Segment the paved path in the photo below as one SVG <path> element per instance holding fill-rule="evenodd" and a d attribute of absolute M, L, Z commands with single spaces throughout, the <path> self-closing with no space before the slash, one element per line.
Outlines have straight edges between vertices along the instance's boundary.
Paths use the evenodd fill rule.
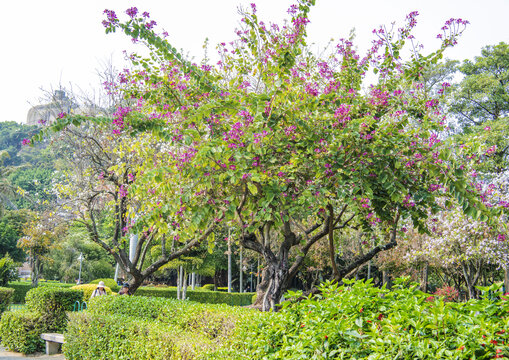
<path fill-rule="evenodd" d="M 62 354 L 50 355 L 49 356 L 42 353 L 35 354 L 29 355 L 25 355 L 18 353 L 8 351 L 2 346 L 0 346 L 0 360 L 65 360 L 65 358 Z"/>

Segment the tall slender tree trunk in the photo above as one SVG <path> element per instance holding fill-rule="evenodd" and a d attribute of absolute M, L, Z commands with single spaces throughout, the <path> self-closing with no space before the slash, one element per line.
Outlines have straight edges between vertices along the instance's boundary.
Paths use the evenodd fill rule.
<path fill-rule="evenodd" d="M 509 265 L 505 267 L 504 276 L 504 281 L 505 293 L 509 293 Z"/>
<path fill-rule="evenodd" d="M 187 272 L 184 268 L 183 273 L 183 284 L 182 297 L 181 299 L 186 301 L 187 295 L 188 279 Z"/>
<path fill-rule="evenodd" d="M 181 265 L 178 269 L 177 278 L 177 299 L 181 299 L 181 294 L 182 276 L 182 267 Z"/>
<path fill-rule="evenodd" d="M 427 263 L 425 263 L 422 270 L 421 275 L 421 281 L 420 285 L 421 291 L 425 292 L 425 294 L 428 290 L 428 284 L 429 268 L 429 264 Z"/>

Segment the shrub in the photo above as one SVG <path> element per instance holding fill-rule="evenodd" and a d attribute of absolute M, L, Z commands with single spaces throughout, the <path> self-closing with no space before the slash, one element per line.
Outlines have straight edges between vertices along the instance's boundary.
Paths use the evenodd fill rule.
<path fill-rule="evenodd" d="M 65 334 L 66 340 L 63 346 L 63 352 L 67 360 L 88 359 L 135 359 L 139 360 L 152 359 L 156 360 L 177 359 L 195 359 L 198 353 L 212 347 L 213 343 L 202 335 L 179 331 L 164 324 L 118 315 L 93 315 L 86 312 L 71 314 L 68 329 Z"/>
<path fill-rule="evenodd" d="M 82 299 L 83 295 L 82 291 L 62 287 L 52 286 L 42 286 L 31 289 L 27 294 L 26 298 L 27 310 L 5 312 L 0 320 L 0 335 L 2 339 L 2 343 L 11 350 L 26 353 L 31 353 L 41 349 L 44 343 L 40 338 L 40 334 L 44 332 L 62 332 L 65 328 L 67 324 L 67 318 L 66 311 L 71 310 L 74 302 Z"/>
<path fill-rule="evenodd" d="M 101 281 L 103 281 L 105 285 L 105 286 L 109 287 L 112 291 L 113 292 L 118 292 L 121 288 L 114 279 L 104 278 L 102 279 L 96 279 L 90 282 L 90 284 L 97 284 Z"/>
<path fill-rule="evenodd" d="M 28 291 L 26 298 L 26 304 L 28 309 L 38 312 L 42 314 L 49 313 L 53 313 L 71 311 L 75 302 L 83 300 L 83 291 L 79 289 L 55 287 L 38 287 Z"/>
<path fill-rule="evenodd" d="M 45 331 L 45 324 L 41 317 L 38 313 L 28 310 L 17 310 L 13 311 L 4 312 L 0 321 L 0 336 L 2 340 L 2 345 L 11 351 L 15 351 L 27 354 L 42 350 L 44 346 L 44 341 L 40 339 L 40 334 Z"/>
<path fill-rule="evenodd" d="M 14 281 L 8 283 L 7 287 L 14 289 L 14 293 L 12 303 L 19 304 L 25 303 L 25 299 L 27 292 L 33 288 L 31 282 L 19 281 Z M 74 286 L 74 284 L 70 284 L 55 282 L 39 282 L 38 286 L 59 287 L 64 287 L 66 288 Z"/>
<path fill-rule="evenodd" d="M 309 359 L 314 358 L 399 359 L 488 359 L 496 356 L 508 358 L 509 351 L 506 345 L 509 340 L 509 325 L 507 318 L 509 303 L 502 300 L 491 301 L 484 299 L 465 303 L 445 302 L 441 299 L 426 301 L 427 294 L 417 290 L 417 284 L 409 286 L 398 280 L 392 290 L 374 288 L 371 283 L 344 280 L 345 286 L 339 286 L 328 283 L 321 286 L 321 294 L 298 302 L 287 301 L 279 312 L 266 314 L 250 321 L 241 323 L 232 339 L 231 347 L 236 354 L 246 359 Z M 293 293 L 294 297 L 301 293 Z"/>
<path fill-rule="evenodd" d="M 8 307 L 10 303 L 14 293 L 14 289 L 4 287 L 0 287 L 0 316 Z"/>
<path fill-rule="evenodd" d="M 16 281 L 14 282 L 10 282 L 8 283 L 8 287 L 14 289 L 14 293 L 13 297 L 12 302 L 18 304 L 25 303 L 25 297 L 28 291 L 33 288 L 30 282 L 26 282 Z"/>
<path fill-rule="evenodd" d="M 15 280 L 19 277 L 18 276 L 16 265 L 12 258 L 10 257 L 8 253 L 4 256 L 5 257 L 0 258 L 0 286 L 5 286 L 7 285 L 9 281 Z"/>
<path fill-rule="evenodd" d="M 192 302 L 184 302 L 177 300 L 152 297 L 131 297 L 121 296 L 119 297 L 105 297 L 91 300 L 88 305 L 88 312 L 96 315 L 107 314 L 121 314 L 139 319 L 143 319 L 160 322 L 171 325 L 184 331 L 191 330 L 201 332 L 211 338 L 224 337 L 228 337 L 236 322 L 239 315 L 252 312 L 252 310 L 238 307 L 233 307 L 223 304 L 203 304 Z"/>
<path fill-rule="evenodd" d="M 76 285 L 71 288 L 72 289 L 79 290 L 83 291 L 83 297 L 82 299 L 87 302 L 90 298 L 93 292 L 97 287 L 97 285 L 93 284 L 84 284 L 82 285 Z M 105 286 L 106 293 L 111 296 L 112 292 L 111 289 L 107 286 Z"/>
<path fill-rule="evenodd" d="M 71 314 L 66 334 L 66 343 L 63 350 L 67 359 L 123 358 L 146 359 L 222 359 L 229 337 L 233 334 L 236 324 L 261 313 L 254 310 L 224 305 L 212 305 L 178 301 L 179 300 L 151 297 L 134 297 L 121 296 L 96 298 L 91 300 L 87 311 Z"/>
<path fill-rule="evenodd" d="M 225 304 L 235 306 L 245 306 L 251 304 L 253 293 L 228 293 L 216 291 L 203 290 L 200 289 L 196 290 L 187 290 L 187 296 L 189 300 L 202 303 L 217 304 Z M 149 296 L 170 298 L 177 299 L 177 289 L 172 287 L 168 288 L 164 288 L 147 286 L 148 287 L 141 287 L 137 289 L 134 295 L 141 296 Z"/>
<path fill-rule="evenodd" d="M 204 285 L 199 289 L 204 290 L 214 291 L 215 287 L 214 284 L 206 284 Z"/>
<path fill-rule="evenodd" d="M 26 304 L 28 309 L 36 313 L 40 314 L 41 318 L 45 321 L 45 325 L 47 329 L 51 329 L 58 332 L 64 329 L 67 321 L 66 311 L 71 311 L 75 302 L 83 300 L 83 291 L 79 290 L 59 287 L 38 287 L 28 291 L 26 298 Z"/>
<path fill-rule="evenodd" d="M 437 290 L 433 295 L 443 298 L 444 303 L 445 302 L 454 302 L 458 300 L 459 294 L 457 290 L 453 287 L 449 286 L 445 286 L 445 287 L 437 289 Z"/>

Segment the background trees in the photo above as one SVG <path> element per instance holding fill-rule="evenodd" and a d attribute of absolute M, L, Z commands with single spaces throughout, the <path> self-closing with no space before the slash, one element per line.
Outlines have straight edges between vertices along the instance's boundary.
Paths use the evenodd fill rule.
<path fill-rule="evenodd" d="M 497 120 L 508 115 L 509 109 L 509 45 L 503 42 L 498 44 L 487 46 L 481 50 L 481 55 L 472 60 L 466 60 L 458 68 L 464 76 L 463 80 L 456 87 L 454 98 L 451 104 L 451 112 L 457 115 L 458 119 L 463 126 L 479 125 L 489 120 Z"/>

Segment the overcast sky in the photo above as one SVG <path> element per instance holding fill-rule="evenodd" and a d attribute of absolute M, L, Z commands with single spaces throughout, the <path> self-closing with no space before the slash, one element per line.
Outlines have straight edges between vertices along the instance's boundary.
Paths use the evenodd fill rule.
<path fill-rule="evenodd" d="M 105 8 L 115 10 L 120 18 L 125 18 L 125 9 L 135 5 L 141 12 L 148 11 L 159 26 L 170 34 L 169 41 L 177 48 L 182 48 L 198 61 L 203 57 L 202 46 L 205 38 L 209 38 L 211 53 L 217 43 L 231 41 L 240 18 L 237 12 L 239 4 L 247 8 L 252 1 L 257 4 L 259 19 L 281 23 L 286 16 L 286 10 L 293 1 L 285 0 L 261 0 L 257 1 L 229 0 L 151 0 L 137 1 L 115 0 L 12 0 L 2 4 L 3 16 L 0 22 L 1 52 L 0 121 L 26 122 L 26 115 L 31 105 L 40 104 L 41 88 L 48 89 L 56 88 L 61 84 L 68 88 L 69 84 L 88 92 L 100 86 L 97 71 L 112 59 L 116 69 L 123 69 L 122 51 L 135 52 L 141 46 L 134 46 L 128 38 L 120 34 L 106 35 L 101 22 L 104 18 L 103 12 Z M 356 0 L 317 0 L 317 4 L 312 10 L 310 16 L 311 23 L 308 31 L 310 42 L 323 46 L 332 38 L 347 37 L 352 28 L 356 29 L 357 38 L 356 42 L 360 50 L 369 47 L 372 36 L 371 31 L 379 25 L 396 21 L 398 26 L 403 24 L 406 14 L 415 10 L 419 11 L 418 24 L 414 33 L 418 40 L 425 45 L 425 50 L 430 52 L 440 45 L 436 37 L 445 21 L 451 17 L 467 19 L 471 23 L 460 40 L 459 45 L 445 55 L 450 58 L 462 60 L 479 55 L 483 46 L 496 44 L 502 41 L 509 42 L 509 29 L 506 24 L 509 11 L 509 0 L 422 0 Z"/>

